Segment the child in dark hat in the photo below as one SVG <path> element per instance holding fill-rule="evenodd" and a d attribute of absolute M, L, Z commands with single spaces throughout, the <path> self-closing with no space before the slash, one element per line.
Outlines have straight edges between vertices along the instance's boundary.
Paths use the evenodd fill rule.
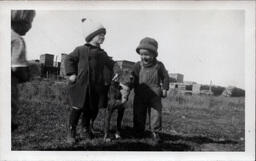
<path fill-rule="evenodd" d="M 11 116 L 12 124 L 12 128 L 11 126 L 12 131 L 17 128 L 17 123 L 15 123 L 16 119 L 16 114 L 18 110 L 19 101 L 18 98 L 18 90 L 17 86 L 19 82 L 20 83 L 28 81 L 30 73 L 29 72 L 29 64 L 26 58 L 26 47 L 24 39 L 21 37 L 23 36 L 29 31 L 32 25 L 32 22 L 35 16 L 35 11 L 33 10 L 12 10 L 11 13 L 11 29 L 12 27 L 11 34 L 11 108 L 12 118 Z"/>
<path fill-rule="evenodd" d="M 167 91 L 169 88 L 169 78 L 168 73 L 163 63 L 157 60 L 158 52 L 157 53 L 158 45 L 156 40 L 152 38 L 146 37 L 140 41 L 140 43 L 136 50 L 136 52 L 141 56 L 141 61 L 137 62 L 134 66 L 133 70 L 134 82 L 134 92 L 135 92 L 133 108 L 134 114 L 134 127 L 136 134 L 140 135 L 144 134 L 147 112 L 149 109 L 151 114 L 150 119 L 150 123 L 152 138 L 156 141 L 160 141 L 159 134 L 161 130 L 162 126 L 161 127 L 162 121 L 162 110 L 161 97 L 167 97 Z"/>
<path fill-rule="evenodd" d="M 74 144 L 76 140 L 76 128 L 80 115 L 83 114 L 82 119 L 82 136 L 91 139 L 94 137 L 91 126 L 90 122 L 94 120 L 98 114 L 99 106 L 102 106 L 102 95 L 106 90 L 104 76 L 104 67 L 108 67 L 108 70 L 112 71 L 114 64 L 114 62 L 100 46 L 104 42 L 106 30 L 102 25 L 93 21 L 89 19 L 83 18 L 82 22 L 86 44 L 81 46 L 76 47 L 73 52 L 68 55 L 65 60 L 65 68 L 67 76 L 69 76 L 69 95 L 72 107 L 70 112 L 69 123 L 69 130 L 67 140 L 67 142 Z"/>

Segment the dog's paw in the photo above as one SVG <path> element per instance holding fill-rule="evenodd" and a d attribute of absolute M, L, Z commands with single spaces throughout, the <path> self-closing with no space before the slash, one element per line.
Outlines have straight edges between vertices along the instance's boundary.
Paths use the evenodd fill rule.
<path fill-rule="evenodd" d="M 112 140 L 109 136 L 109 134 L 105 134 L 104 137 L 104 142 L 111 142 Z"/>
<path fill-rule="evenodd" d="M 115 139 L 120 139 L 121 137 L 120 133 L 115 133 Z"/>
<path fill-rule="evenodd" d="M 112 141 L 111 138 L 104 138 L 104 142 L 106 142 L 107 143 Z"/>

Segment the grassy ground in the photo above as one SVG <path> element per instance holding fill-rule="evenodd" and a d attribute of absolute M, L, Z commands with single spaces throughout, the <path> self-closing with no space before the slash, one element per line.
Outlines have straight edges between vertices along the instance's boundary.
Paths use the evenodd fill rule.
<path fill-rule="evenodd" d="M 80 137 L 79 142 L 72 146 L 64 142 L 67 134 L 67 125 L 69 106 L 65 84 L 51 81 L 35 81 L 20 85 L 21 104 L 17 119 L 19 126 L 17 130 L 12 133 L 12 150 L 79 150 L 130 151 L 244 151 L 244 125 L 245 123 L 244 98 L 213 97 L 209 96 L 185 96 L 169 93 L 169 97 L 163 100 L 163 131 L 161 135 L 163 139 L 162 143 L 156 144 L 147 136 L 143 139 L 134 139 L 132 129 L 132 109 L 131 105 L 132 99 L 132 94 L 128 103 L 123 122 L 123 139 L 119 140 L 115 140 L 109 143 L 103 143 L 104 109 L 101 109 L 95 122 L 95 130 L 96 138 L 90 141 Z M 115 122 L 116 114 L 112 120 L 112 125 L 115 126 Z M 81 130 L 79 125 L 78 132 Z"/>

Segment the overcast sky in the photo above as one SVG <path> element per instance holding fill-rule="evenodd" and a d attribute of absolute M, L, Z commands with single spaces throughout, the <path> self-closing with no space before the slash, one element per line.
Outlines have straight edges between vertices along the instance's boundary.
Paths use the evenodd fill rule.
<path fill-rule="evenodd" d="M 185 81 L 193 81 L 204 84 L 209 84 L 211 80 L 213 84 L 225 86 L 232 85 L 239 87 L 244 88 L 245 69 L 244 67 L 245 45 L 244 36 L 244 12 L 241 10 L 103 10 L 57 11 L 37 11 L 32 28 L 25 37 L 27 45 L 27 57 L 29 60 L 34 59 L 39 59 L 40 55 L 46 53 L 50 53 L 56 55 L 60 58 L 60 53 L 70 53 L 75 47 L 85 43 L 82 31 L 81 18 L 86 17 L 102 23 L 107 29 L 106 39 L 102 47 L 114 60 L 122 60 L 139 61 L 140 57 L 135 50 L 141 39 L 147 36 L 155 38 L 159 44 L 159 53 L 158 60 L 163 62 L 169 73 L 183 73 Z"/>

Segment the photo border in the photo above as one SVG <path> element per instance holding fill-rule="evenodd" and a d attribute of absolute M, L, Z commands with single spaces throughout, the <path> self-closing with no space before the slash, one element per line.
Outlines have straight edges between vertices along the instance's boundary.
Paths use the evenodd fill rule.
<path fill-rule="evenodd" d="M 255 160 L 255 74 L 255 1 L 183 1 L 179 2 L 175 1 L 94 1 L 36 1 L 12 1 L 6 2 L 0 2 L 0 35 L 2 35 L 0 38 L 0 74 L 1 81 L 0 88 L 0 156 L 0 160 L 84 160 L 152 160 L 221 160 Z M 245 101 L 245 152 L 108 152 L 102 151 L 98 152 L 92 151 L 81 151 L 77 152 L 63 151 L 11 151 L 10 119 L 11 107 L 10 93 L 11 89 L 10 80 L 11 76 L 10 67 L 10 54 L 5 54 L 10 52 L 10 9 L 24 9 L 47 10 L 93 10 L 97 9 L 101 10 L 122 9 L 138 10 L 143 9 L 161 10 L 176 9 L 188 9 L 208 10 L 212 9 L 229 10 L 245 10 L 245 83 L 246 94 Z"/>

